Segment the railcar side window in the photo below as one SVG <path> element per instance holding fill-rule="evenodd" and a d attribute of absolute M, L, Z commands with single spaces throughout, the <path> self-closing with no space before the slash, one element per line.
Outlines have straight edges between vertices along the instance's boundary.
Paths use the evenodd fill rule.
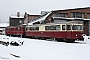
<path fill-rule="evenodd" d="M 31 26 L 30 29 L 31 30 L 33 30 Z"/>
<path fill-rule="evenodd" d="M 29 30 L 39 30 L 39 27 L 30 27 Z"/>
<path fill-rule="evenodd" d="M 50 30 L 55 30 L 55 26 L 50 26 Z"/>
<path fill-rule="evenodd" d="M 60 30 L 60 25 L 56 25 L 56 30 Z"/>
<path fill-rule="evenodd" d="M 62 25 L 62 30 L 65 30 L 65 25 Z"/>
<path fill-rule="evenodd" d="M 26 28 L 26 32 L 28 30 L 27 26 Z"/>
<path fill-rule="evenodd" d="M 71 25 L 67 25 L 67 30 L 71 30 Z"/>
<path fill-rule="evenodd" d="M 29 31 L 31 29 L 29 26 Z"/>
<path fill-rule="evenodd" d="M 32 27 L 32 30 L 35 30 L 35 27 Z"/>
<path fill-rule="evenodd" d="M 73 25 L 72 29 L 75 30 L 83 30 L 81 25 Z"/>
<path fill-rule="evenodd" d="M 45 26 L 45 30 L 49 30 L 51 28 L 49 26 Z"/>
<path fill-rule="evenodd" d="M 35 30 L 39 30 L 39 27 L 35 27 Z"/>

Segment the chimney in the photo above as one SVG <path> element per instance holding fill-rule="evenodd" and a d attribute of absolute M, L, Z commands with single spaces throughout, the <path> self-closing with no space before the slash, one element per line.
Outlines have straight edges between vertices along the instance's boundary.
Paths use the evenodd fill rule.
<path fill-rule="evenodd" d="M 20 12 L 17 12 L 17 17 L 20 17 Z"/>

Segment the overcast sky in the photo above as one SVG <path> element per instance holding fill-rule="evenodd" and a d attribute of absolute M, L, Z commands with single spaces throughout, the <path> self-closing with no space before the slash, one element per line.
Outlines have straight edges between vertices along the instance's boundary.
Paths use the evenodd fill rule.
<path fill-rule="evenodd" d="M 9 15 L 13 15 L 17 13 L 19 10 L 20 14 L 24 14 L 26 12 L 30 14 L 40 14 L 41 11 L 48 11 L 55 10 L 59 9 L 57 10 L 62 9 L 74 8 L 83 7 L 90 7 L 90 0 L 0 0 L 0 22 L 8 22 L 9 20 Z"/>

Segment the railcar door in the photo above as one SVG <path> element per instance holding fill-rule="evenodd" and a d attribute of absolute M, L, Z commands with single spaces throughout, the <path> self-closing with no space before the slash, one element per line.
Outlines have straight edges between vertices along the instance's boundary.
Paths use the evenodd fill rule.
<path fill-rule="evenodd" d="M 71 25 L 66 25 L 66 38 L 71 40 L 72 38 L 72 34 Z"/>

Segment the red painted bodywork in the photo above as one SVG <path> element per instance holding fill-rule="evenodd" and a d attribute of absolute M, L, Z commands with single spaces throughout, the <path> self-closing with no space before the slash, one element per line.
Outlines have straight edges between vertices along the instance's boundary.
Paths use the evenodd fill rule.
<path fill-rule="evenodd" d="M 19 26 L 16 28 L 15 33 L 15 35 L 25 35 L 25 26 Z M 19 30 L 16 29 L 20 28 Z"/>
<path fill-rule="evenodd" d="M 32 36 L 43 37 L 56 38 L 69 39 L 75 40 L 79 38 L 83 38 L 82 33 L 84 32 L 82 31 L 28 31 L 27 33 L 26 31 L 26 36 Z M 77 37 L 76 35 L 77 33 Z"/>
<path fill-rule="evenodd" d="M 18 26 L 16 27 L 12 27 L 11 29 L 11 27 L 7 27 L 6 30 L 6 35 L 25 35 L 25 26 Z M 9 30 L 7 29 L 9 28 Z M 19 27 L 19 31 L 18 29 Z"/>
<path fill-rule="evenodd" d="M 36 31 L 38 30 L 34 31 L 36 30 L 32 31 L 25 31 L 25 26 L 16 26 L 18 27 L 9 28 L 9 30 L 7 30 L 8 26 L 6 29 L 6 35 L 21 35 L 31 37 L 29 36 L 38 37 L 43 37 L 54 38 L 67 39 L 75 40 L 79 39 L 83 39 L 83 35 L 82 37 L 83 31 L 52 31 L 54 30 L 50 31 Z M 19 30 L 17 29 L 20 28 Z"/>
<path fill-rule="evenodd" d="M 15 27 L 12 28 L 8 27 L 6 29 L 6 33 L 7 35 L 11 35 L 15 33 Z M 9 30 L 8 31 L 8 29 L 9 29 Z"/>

